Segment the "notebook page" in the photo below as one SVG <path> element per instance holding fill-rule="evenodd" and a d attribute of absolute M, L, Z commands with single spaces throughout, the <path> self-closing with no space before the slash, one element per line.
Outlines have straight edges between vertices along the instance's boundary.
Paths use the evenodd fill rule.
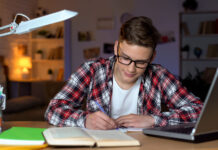
<path fill-rule="evenodd" d="M 139 146 L 140 144 L 141 143 L 137 140 L 120 131 L 116 130 L 86 130 L 88 129 L 84 130 L 94 139 L 96 140 L 96 143 L 98 147 L 105 147 L 112 146 L 110 147 L 119 146 Z"/>
<path fill-rule="evenodd" d="M 84 131 L 81 128 L 77 127 L 53 127 L 55 128 L 50 128 L 46 129 L 43 133 L 45 137 L 48 144 L 51 145 L 60 145 L 67 146 L 65 145 L 83 146 L 93 146 L 95 142 L 95 140 L 91 137 Z"/>
<path fill-rule="evenodd" d="M 81 138 L 89 136 L 88 134 L 79 128 L 69 127 L 65 127 L 63 128 L 52 128 L 50 131 L 51 135 L 52 133 L 53 138 Z"/>
<path fill-rule="evenodd" d="M 90 130 L 86 129 L 85 131 L 92 137 L 96 140 L 120 140 L 118 141 L 123 140 L 132 140 L 133 138 L 127 135 L 126 134 L 116 130 Z"/>

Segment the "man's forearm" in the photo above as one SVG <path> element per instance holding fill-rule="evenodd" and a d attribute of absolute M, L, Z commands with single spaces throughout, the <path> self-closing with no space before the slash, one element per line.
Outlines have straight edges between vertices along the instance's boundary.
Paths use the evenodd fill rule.
<path fill-rule="evenodd" d="M 87 114 L 88 113 L 84 111 L 79 109 L 73 109 L 70 105 L 62 103 L 60 105 L 59 100 L 52 100 L 47 109 L 45 113 L 45 119 L 48 120 L 49 123 L 56 126 L 77 126 L 84 127 L 84 122 Z"/>

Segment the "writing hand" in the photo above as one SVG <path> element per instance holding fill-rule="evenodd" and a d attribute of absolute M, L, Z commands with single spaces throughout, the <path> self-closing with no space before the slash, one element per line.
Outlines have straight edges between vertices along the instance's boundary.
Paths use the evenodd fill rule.
<path fill-rule="evenodd" d="M 89 129 L 97 129 L 104 130 L 117 128 L 117 126 L 114 120 L 107 116 L 107 115 L 100 111 L 96 111 L 98 112 L 95 112 L 91 114 L 87 115 L 85 123 L 85 127 Z"/>
<path fill-rule="evenodd" d="M 115 121 L 118 126 L 130 127 L 139 128 L 145 128 L 153 126 L 155 122 L 154 118 L 148 115 L 142 115 L 130 114 L 128 115 L 122 116 L 116 119 Z"/>

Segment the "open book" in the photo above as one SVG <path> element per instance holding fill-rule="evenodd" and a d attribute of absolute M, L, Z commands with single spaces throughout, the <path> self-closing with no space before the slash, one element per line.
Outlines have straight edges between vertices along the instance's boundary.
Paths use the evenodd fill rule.
<path fill-rule="evenodd" d="M 104 147 L 125 146 L 138 146 L 140 145 L 139 141 L 118 130 L 94 130 L 84 129 L 77 127 L 52 127 L 54 128 L 49 128 L 44 131 L 43 134 L 48 145 L 55 146 L 91 146 Z"/>

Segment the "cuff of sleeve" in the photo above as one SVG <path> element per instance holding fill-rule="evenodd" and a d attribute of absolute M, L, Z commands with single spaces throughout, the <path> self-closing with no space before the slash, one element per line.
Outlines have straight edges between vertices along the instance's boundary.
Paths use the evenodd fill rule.
<path fill-rule="evenodd" d="M 159 116 L 152 115 L 152 117 L 153 117 L 155 121 L 154 126 L 166 126 L 167 125 L 167 121 L 161 117 Z"/>
<path fill-rule="evenodd" d="M 82 127 L 80 128 L 85 128 L 85 125 L 86 115 L 82 117 L 80 117 L 77 121 L 77 126 Z"/>
<path fill-rule="evenodd" d="M 154 126 L 158 126 L 160 123 L 160 117 L 158 116 L 152 115 L 152 118 L 153 116 L 155 123 L 154 121 Z"/>

